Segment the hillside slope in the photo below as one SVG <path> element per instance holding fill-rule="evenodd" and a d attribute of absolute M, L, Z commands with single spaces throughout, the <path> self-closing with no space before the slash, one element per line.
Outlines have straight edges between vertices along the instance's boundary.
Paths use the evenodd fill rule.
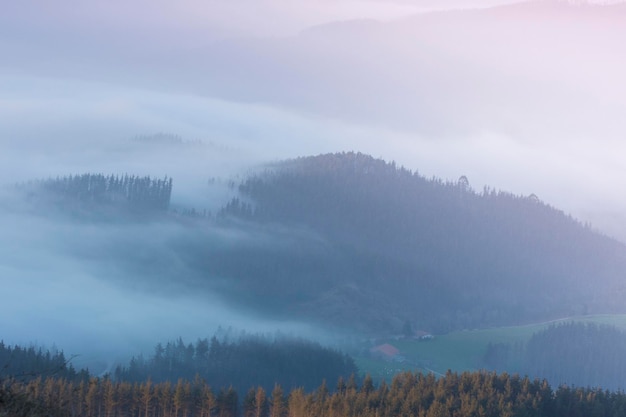
<path fill-rule="evenodd" d="M 229 202 L 221 216 L 243 220 L 250 226 L 292 230 L 291 242 L 279 251 L 272 247 L 250 247 L 222 254 L 218 268 L 256 294 L 268 290 L 295 314 L 317 317 L 325 321 L 370 329 L 399 329 L 404 321 L 437 331 L 521 322 L 564 315 L 619 310 L 621 285 L 626 265 L 626 250 L 622 244 L 596 232 L 533 196 L 522 197 L 487 189 L 480 192 L 473 191 L 464 178 L 457 182 L 430 180 L 408 170 L 363 154 L 343 153 L 296 159 L 282 163 L 244 181 L 239 188 L 241 196 Z"/>
<path fill-rule="evenodd" d="M 317 324 L 323 328 L 389 335 L 400 333 L 407 323 L 413 328 L 434 332 L 519 324 L 583 314 L 623 312 L 626 247 L 532 196 L 518 196 L 489 189 L 476 192 L 464 176 L 454 183 L 430 178 L 361 153 L 339 153 L 300 158 L 277 163 L 241 181 L 235 198 L 226 202 L 217 216 L 167 209 L 172 181 L 127 176 L 77 175 L 18 188 L 28 205 L 16 205 L 10 213 L 22 213 L 28 222 L 41 224 L 46 252 L 55 247 L 54 259 L 67 259 L 99 279 L 136 291 L 171 297 L 192 294 L 208 306 L 220 305 L 240 314 Z M 64 277 L 59 265 L 49 264 L 47 276 Z M 216 306 L 215 320 L 225 320 Z"/>

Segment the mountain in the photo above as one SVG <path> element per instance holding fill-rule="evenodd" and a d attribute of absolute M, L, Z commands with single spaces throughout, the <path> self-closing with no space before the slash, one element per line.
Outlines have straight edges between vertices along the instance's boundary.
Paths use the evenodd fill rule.
<path fill-rule="evenodd" d="M 623 312 L 624 276 L 626 269 L 626 247 L 533 196 L 519 196 L 487 188 L 476 192 L 464 175 L 456 182 L 429 179 L 398 165 L 360 153 L 349 152 L 298 158 L 273 164 L 248 175 L 232 192 L 236 194 L 216 215 L 193 210 L 167 209 L 174 181 L 131 176 L 85 174 L 38 182 L 18 189 L 35 209 L 29 212 L 29 223 L 45 225 L 42 234 L 60 258 L 105 281 L 115 283 L 142 294 L 159 294 L 167 299 L 190 296 L 212 308 L 217 321 L 225 308 L 243 315 L 314 324 L 326 329 L 378 334 L 399 334 L 408 322 L 413 328 L 439 333 L 454 330 L 529 323 L 582 314 Z M 49 276 L 60 278 L 64 273 L 51 267 Z"/>
<path fill-rule="evenodd" d="M 624 4 L 606 5 L 578 5 L 555 1 L 532 1 L 482 9 L 429 12 L 389 22 L 355 20 L 316 26 L 295 36 L 282 38 L 225 40 L 176 56 L 176 63 L 187 72 L 186 80 L 195 80 L 188 90 L 236 101 L 263 103 L 368 125 L 378 125 L 439 135 L 488 129 L 510 133 L 546 134 L 556 131 L 562 134 L 598 133 L 599 128 L 620 123 L 614 101 L 622 103 L 624 62 L 619 41 L 626 35 L 626 8 Z M 601 132 L 609 135 L 615 128 Z"/>
<path fill-rule="evenodd" d="M 402 167 L 358 153 L 343 153 L 301 158 L 280 163 L 242 182 L 239 188 L 240 195 L 222 209 L 223 221 L 238 219 L 238 226 L 283 231 L 282 245 L 247 246 L 196 257 L 205 261 L 204 267 L 221 276 L 227 275 L 255 297 L 270 297 L 263 304 L 281 312 L 315 319 L 341 326 L 380 331 L 398 331 L 403 322 L 435 331 L 509 324 L 593 312 L 619 311 L 621 304 L 626 253 L 624 245 L 595 231 L 533 196 L 518 196 L 485 188 L 480 192 L 474 191 L 463 176 L 457 183 L 427 179 Z"/>
<path fill-rule="evenodd" d="M 7 48 L 6 66 L 14 70 L 109 82 L 160 91 L 173 91 L 240 102 L 264 104 L 306 114 L 313 114 L 358 124 L 375 125 L 439 135 L 491 130 L 513 133 L 529 130 L 545 134 L 548 128 L 563 134 L 596 133 L 605 125 L 602 134 L 613 135 L 624 130 L 621 115 L 624 93 L 622 78 L 625 68 L 620 42 L 626 34 L 626 6 L 622 3 L 600 6 L 554 1 L 530 1 L 479 9 L 436 11 L 390 21 L 347 20 L 313 27 L 292 36 L 225 39 L 194 48 L 154 48 L 154 42 L 128 50 L 105 42 L 97 48 L 52 48 L 34 41 L 32 46 L 21 39 Z M 39 65 L 45 57 L 46 66 Z"/>

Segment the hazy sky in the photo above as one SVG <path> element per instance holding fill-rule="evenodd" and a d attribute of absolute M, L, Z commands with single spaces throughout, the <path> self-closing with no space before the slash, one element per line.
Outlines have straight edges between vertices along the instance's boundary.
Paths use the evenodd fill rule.
<path fill-rule="evenodd" d="M 0 173 L 3 183 L 82 172 L 128 173 L 175 177 L 174 203 L 218 207 L 224 191 L 204 191 L 208 178 L 241 175 L 261 163 L 307 154 L 355 150 L 398 162 L 423 174 L 454 180 L 464 174 L 478 191 L 485 185 L 525 195 L 532 194 L 626 242 L 625 156 L 626 61 L 622 42 L 626 35 L 625 6 L 591 7 L 550 0 L 499 9 L 483 9 L 506 1 L 227 0 L 131 1 L 25 0 L 5 3 L 0 14 Z M 56 248 L 58 242 L 90 232 L 42 222 L 32 238 L 23 233 L 33 221 L 14 213 L 4 217 L 0 261 L 0 286 L 11 289 L 14 300 L 40 289 L 32 301 L 43 306 L 29 316 L 30 303 L 1 303 L 0 328 L 15 341 L 34 340 L 50 343 L 55 335 L 42 332 L 47 327 L 104 341 L 113 331 L 132 341 L 152 332 L 135 333 L 135 326 L 176 307 L 158 295 L 129 294 L 95 275 L 84 264 Z M 129 142 L 134 136 L 168 132 L 190 140 L 200 140 L 206 145 L 178 150 L 159 148 L 138 151 Z M 243 324 L 248 319 L 227 308 L 214 310 L 198 307 L 193 314 L 213 316 L 198 326 L 204 329 L 222 321 Z M 68 310 L 85 309 L 87 314 L 55 324 L 45 321 L 29 326 L 58 307 L 60 299 Z M 115 302 L 95 306 L 67 288 L 83 288 L 85 294 L 104 295 Z M 118 316 L 135 304 L 147 306 L 134 322 Z M 175 337 L 176 317 L 170 317 L 162 337 Z M 41 254 L 34 270 L 20 252 Z M 87 329 L 92 318 L 103 331 L 92 335 Z M 65 276 L 67 280 L 43 280 L 48 275 Z M 107 237 L 95 230 L 96 242 Z"/>
<path fill-rule="evenodd" d="M 211 39 L 238 36 L 279 36 L 292 35 L 308 27 L 333 21 L 368 18 L 387 20 L 409 15 L 417 12 L 462 7 L 471 7 L 507 3 L 507 0 L 317 0 L 239 0 L 235 1 L 219 0 L 183 0 L 175 2 L 160 0 L 132 0 L 88 1 L 62 0 L 51 3 L 44 0 L 27 0 L 19 2 L 11 2 L 3 7 L 3 34 L 28 39 L 52 33 L 60 37 L 72 38 L 77 33 L 95 38 L 106 37 L 106 43 L 113 40 L 128 39 L 146 44 L 154 42 L 162 46 L 200 46 Z"/>
<path fill-rule="evenodd" d="M 625 200 L 612 190 L 623 189 L 626 181 L 621 166 L 626 88 L 622 75 L 626 70 L 621 41 L 625 32 L 624 7 L 596 8 L 551 1 L 479 15 L 468 12 L 427 14 L 425 18 L 411 17 L 422 10 L 480 7 L 505 1 L 282 1 L 116 1 L 28 1 L 6 4 L 0 17 L 0 101 L 2 142 L 13 142 L 32 152 L 16 170 L 28 176 L 28 167 L 34 164 L 40 172 L 53 174 L 65 160 L 50 159 L 50 168 L 37 159 L 37 148 L 51 146 L 86 152 L 78 143 L 91 142 L 91 163 L 98 163 L 97 144 L 155 132 L 171 132 L 189 139 L 203 139 L 259 156 L 258 147 L 268 159 L 320 152 L 355 149 L 396 160 L 425 174 L 454 179 L 467 174 L 475 188 L 490 185 L 517 193 L 535 193 L 548 202 L 593 223 L 605 231 L 626 240 Z M 371 19 L 359 24 L 348 19 Z"/>

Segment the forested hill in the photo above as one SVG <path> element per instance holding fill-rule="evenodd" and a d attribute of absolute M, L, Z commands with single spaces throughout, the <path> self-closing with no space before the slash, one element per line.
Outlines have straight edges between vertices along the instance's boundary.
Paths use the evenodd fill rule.
<path fill-rule="evenodd" d="M 172 189 L 172 178 L 157 179 L 132 175 L 108 175 L 87 173 L 78 175 L 71 175 L 19 184 L 15 187 L 25 198 L 32 208 L 39 211 L 57 210 L 79 216 L 86 216 L 93 219 L 105 216 L 107 214 L 117 217 L 130 213 L 145 215 L 151 213 L 166 211 L 169 207 Z"/>
<path fill-rule="evenodd" d="M 251 387 L 261 387 L 269 393 L 276 384 L 286 389 L 302 388 L 313 391 L 322 381 L 335 381 L 341 378 L 348 379 L 359 371 L 351 358 L 337 351 L 307 340 L 284 336 L 271 338 L 258 335 L 242 335 L 234 340 L 224 339 L 220 340 L 215 336 L 210 339 L 198 339 L 195 344 L 185 344 L 179 337 L 178 341 L 156 346 L 152 357 L 146 359 L 141 355 L 132 359 L 127 366 L 118 366 L 113 374 L 114 380 L 140 383 L 149 379 L 155 382 L 169 381 L 173 383 L 180 379 L 190 380 L 199 377 L 213 387 L 233 387 L 240 392 L 244 392 Z"/>
<path fill-rule="evenodd" d="M 299 298 L 298 310 L 341 322 L 360 322 L 372 327 L 399 326 L 404 321 L 436 331 L 520 322 L 577 314 L 618 310 L 623 299 L 620 286 L 626 270 L 626 250 L 623 244 L 595 232 L 571 217 L 531 196 L 518 196 L 489 189 L 475 192 L 463 176 L 456 182 L 427 179 L 415 172 L 360 153 L 340 153 L 301 158 L 277 164 L 241 183 L 240 196 L 229 203 L 220 214 L 266 225 L 284 225 L 293 230 L 306 230 L 321 237 L 327 245 L 325 254 L 311 255 L 308 265 L 272 258 L 272 254 L 253 250 L 246 254 L 246 271 L 256 271 L 249 284 L 270 282 L 278 295 L 283 284 L 283 295 Z M 307 293 L 289 292 L 293 280 L 300 280 Z M 228 266 L 237 278 L 247 279 L 243 270 L 239 272 L 234 260 Z M 300 255 L 302 246 L 292 249 Z"/>

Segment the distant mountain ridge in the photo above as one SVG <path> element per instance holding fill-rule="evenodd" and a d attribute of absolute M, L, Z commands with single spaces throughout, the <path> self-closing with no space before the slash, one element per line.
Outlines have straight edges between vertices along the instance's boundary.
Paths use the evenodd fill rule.
<path fill-rule="evenodd" d="M 531 128 L 537 120 L 561 132 L 564 126 L 573 125 L 589 128 L 588 120 L 597 120 L 591 125 L 597 130 L 606 113 L 598 108 L 607 104 L 589 105 L 591 96 L 611 94 L 616 90 L 621 91 L 621 84 L 613 83 L 608 87 L 599 80 L 618 80 L 624 68 L 619 41 L 626 32 L 626 3 L 603 6 L 571 4 L 557 1 L 529 1 L 478 9 L 434 11 L 387 22 L 364 20 L 341 21 L 313 27 L 296 36 L 284 38 L 227 40 L 200 48 L 191 55 L 179 57 L 181 64 L 193 74 L 201 70 L 203 91 L 216 96 L 248 102 L 264 102 L 349 121 L 440 134 L 452 131 L 473 131 L 488 126 L 492 129 L 508 131 Z M 555 110 L 577 101 L 585 110 L 563 121 Z M 511 113 L 530 116 L 528 124 L 516 117 L 511 119 Z M 284 88 L 274 87 L 278 79 Z"/>

